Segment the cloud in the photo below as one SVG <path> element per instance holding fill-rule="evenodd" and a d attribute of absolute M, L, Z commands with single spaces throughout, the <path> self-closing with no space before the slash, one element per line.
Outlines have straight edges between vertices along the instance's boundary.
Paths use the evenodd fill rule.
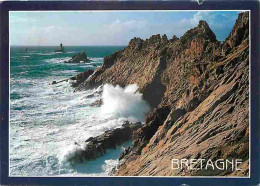
<path fill-rule="evenodd" d="M 126 20 L 120 17 L 116 19 L 109 19 L 101 24 L 96 23 L 93 21 L 80 22 L 80 24 L 75 24 L 75 22 L 55 22 L 55 20 L 46 22 L 41 22 L 40 19 L 36 20 L 35 17 L 24 17 L 10 14 L 11 38 L 11 44 L 36 45 L 55 45 L 61 42 L 67 45 L 127 45 L 130 40 L 134 37 L 138 37 L 145 39 L 150 37 L 155 34 L 166 34 L 170 38 L 174 35 L 180 37 L 188 30 L 197 26 L 200 20 L 204 20 L 207 21 L 211 29 L 216 33 L 217 37 L 220 35 L 219 40 L 224 40 L 227 36 L 232 28 L 237 17 L 237 14 L 228 12 L 198 11 L 188 18 L 186 15 L 184 19 L 166 19 L 161 21 L 145 19 L 145 17 L 132 18 L 130 17 Z"/>
<path fill-rule="evenodd" d="M 54 45 L 61 42 L 68 45 L 123 45 L 128 43 L 132 37 L 140 36 L 144 32 L 147 25 L 147 22 L 140 20 L 130 20 L 124 21 L 116 20 L 108 24 L 100 25 L 99 29 L 94 29 L 94 30 L 89 27 L 78 27 L 66 25 L 60 26 L 53 25 L 47 26 L 36 26 L 28 27 L 22 32 L 18 30 L 17 31 L 13 30 L 13 33 L 24 37 L 19 37 L 19 44 L 40 45 Z M 14 42 L 17 37 L 12 40 Z M 17 44 L 18 40 L 15 41 Z"/>
<path fill-rule="evenodd" d="M 187 26 L 188 27 L 196 27 L 198 24 L 200 20 L 206 20 L 211 26 L 215 26 L 219 24 L 216 23 L 216 14 L 214 12 L 210 12 L 200 11 L 196 13 L 192 18 L 188 19 L 182 19 L 179 23 L 179 24 L 183 24 Z"/>

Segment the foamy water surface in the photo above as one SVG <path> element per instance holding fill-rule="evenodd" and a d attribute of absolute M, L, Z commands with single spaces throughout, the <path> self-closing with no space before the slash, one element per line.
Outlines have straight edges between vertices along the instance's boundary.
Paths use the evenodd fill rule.
<path fill-rule="evenodd" d="M 137 93 L 135 85 L 127 89 L 106 85 L 103 95 L 97 94 L 94 97 L 86 98 L 87 95 L 100 91 L 96 89 L 79 92 L 74 92 L 68 81 L 53 85 L 51 84 L 53 80 L 58 81 L 72 76 L 89 68 L 94 68 L 102 64 L 102 55 L 98 56 L 90 56 L 92 60 L 91 64 L 65 64 L 64 61 L 70 57 L 66 55 L 72 55 L 77 52 L 76 48 L 73 52 L 61 56 L 46 49 L 40 51 L 36 48 L 31 52 L 24 53 L 21 49 L 11 50 L 11 77 L 10 84 L 11 88 L 10 117 L 10 176 L 82 176 L 107 176 L 109 171 L 118 163 L 117 158 L 126 146 L 130 145 L 130 141 L 115 149 L 110 149 L 105 156 L 101 157 L 94 161 L 79 163 L 71 163 L 68 159 L 73 156 L 82 148 L 84 148 L 84 141 L 90 137 L 97 136 L 107 130 L 121 127 L 123 121 L 128 120 L 137 121 L 142 120 L 149 108 L 143 100 L 141 95 Z M 131 108 L 135 109 L 135 105 L 142 108 L 137 112 L 129 111 L 129 107 L 128 97 L 135 103 Z M 104 103 L 103 107 L 91 107 L 90 104 L 98 99 L 103 99 Z M 122 99 L 124 104 L 119 107 L 110 104 L 118 99 Z M 24 58 L 20 56 L 30 56 Z M 119 96 L 115 99 L 115 94 Z"/>

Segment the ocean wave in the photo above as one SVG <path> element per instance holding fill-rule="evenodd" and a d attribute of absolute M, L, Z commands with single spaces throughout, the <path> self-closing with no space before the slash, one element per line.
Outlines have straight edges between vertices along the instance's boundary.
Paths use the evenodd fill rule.
<path fill-rule="evenodd" d="M 99 57 L 98 57 L 96 58 L 90 58 L 90 60 L 95 61 L 102 61 L 104 59 Z"/>
<path fill-rule="evenodd" d="M 79 71 L 78 70 L 63 70 L 65 71 L 61 71 L 60 73 L 65 74 L 71 74 L 73 73 L 76 74 L 74 73 Z"/>
<path fill-rule="evenodd" d="M 99 65 L 103 63 L 103 58 L 90 58 L 91 62 L 90 60 L 90 63 L 93 64 Z"/>
<path fill-rule="evenodd" d="M 37 86 L 23 87 L 18 86 L 10 90 L 14 93 L 25 93 L 31 95 L 15 100 L 11 100 L 10 123 L 10 136 L 13 146 L 11 146 L 10 159 L 12 163 L 11 168 L 11 175 L 33 175 L 37 176 L 56 175 L 102 175 L 106 176 L 111 169 L 117 162 L 118 155 L 111 154 L 96 161 L 81 163 L 76 163 L 83 160 L 80 154 L 84 148 L 85 140 L 90 137 L 94 137 L 103 133 L 104 131 L 121 127 L 127 115 L 118 115 L 117 112 L 113 113 L 101 113 L 101 108 L 88 106 L 92 99 L 85 99 L 85 95 L 94 94 L 93 99 L 100 99 L 102 95 L 96 95 L 95 91 L 101 91 L 102 87 L 91 90 L 72 93 L 74 89 L 66 81 L 57 85 L 50 85 L 52 77 L 45 79 L 38 79 L 32 80 L 26 79 L 16 80 L 16 83 L 33 83 Z M 130 91 L 130 97 L 136 87 L 123 89 L 124 94 Z M 98 167 L 96 172 L 91 171 L 88 167 Z M 122 148 L 116 150 L 120 154 Z M 24 159 L 17 159 L 22 156 Z M 109 96 L 111 99 L 111 90 Z M 19 171 L 24 169 L 24 172 Z M 60 78 L 63 79 L 62 75 Z"/>
<path fill-rule="evenodd" d="M 69 60 L 71 58 L 69 57 L 65 57 L 63 58 L 53 58 L 44 60 L 47 62 L 54 63 L 64 63 L 64 62 Z"/>
<path fill-rule="evenodd" d="M 48 53 L 37 53 L 38 55 L 43 56 L 55 55 L 57 53 L 55 52 L 50 52 Z M 62 53 L 62 52 L 61 51 L 61 53 Z"/>
<path fill-rule="evenodd" d="M 62 153 L 61 154 L 59 159 L 61 164 L 63 164 L 69 162 L 73 164 L 77 163 L 78 162 L 82 162 L 83 160 L 83 158 L 81 154 L 84 150 L 84 148 L 79 145 L 76 143 L 77 144 L 70 145 L 63 149 Z"/>

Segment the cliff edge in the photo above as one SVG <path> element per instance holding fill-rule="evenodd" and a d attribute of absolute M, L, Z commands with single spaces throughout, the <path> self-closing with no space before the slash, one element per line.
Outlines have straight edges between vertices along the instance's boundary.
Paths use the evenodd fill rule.
<path fill-rule="evenodd" d="M 144 40 L 137 38 L 132 39 L 127 47 L 122 50 L 104 58 L 103 65 L 99 68 L 85 81 L 78 86 L 77 90 L 89 89 L 107 83 L 123 86 L 135 83 L 139 86 L 139 91 L 143 93 L 144 98 L 154 110 L 149 114 L 143 127 L 133 133 L 133 147 L 121 155 L 119 165 L 111 173 L 112 175 L 131 176 L 249 176 L 249 170 L 249 12 L 244 12 L 239 14 L 238 18 L 230 34 L 224 42 L 220 43 L 213 32 L 205 21 L 200 21 L 197 27 L 189 30 L 180 38 L 174 36 L 171 40 L 165 36 L 155 35 L 148 39 Z M 240 171 L 235 171 L 230 168 L 223 170 L 207 170 L 171 169 L 171 159 L 199 159 L 199 158 L 216 160 L 221 159 L 241 159 Z"/>

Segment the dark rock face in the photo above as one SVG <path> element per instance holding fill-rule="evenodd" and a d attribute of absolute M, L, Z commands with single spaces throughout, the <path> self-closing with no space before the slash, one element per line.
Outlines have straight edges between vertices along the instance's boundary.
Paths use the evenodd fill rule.
<path fill-rule="evenodd" d="M 241 42 L 249 37 L 249 17 L 248 13 L 243 13 L 245 14 L 240 14 L 238 19 L 236 21 L 235 25 L 232 30 L 228 37 L 225 41 L 227 43 L 228 43 L 231 48 L 235 47 L 241 44 Z"/>
<path fill-rule="evenodd" d="M 93 74 L 94 70 L 93 70 L 90 69 L 86 71 L 75 76 L 70 78 L 70 80 L 74 80 L 74 82 L 72 82 L 71 86 L 74 87 L 76 87 L 83 82 L 90 76 Z"/>
<path fill-rule="evenodd" d="M 178 40 L 179 38 L 175 35 L 173 35 L 172 39 L 168 40 L 171 42 L 174 42 Z"/>
<path fill-rule="evenodd" d="M 238 46 L 239 45 L 244 41 L 248 39 L 249 35 L 249 14 L 247 13 L 242 13 L 244 14 L 239 14 L 239 18 L 236 21 L 235 25 L 229 35 L 225 40 L 222 47 L 222 54 L 224 55 L 228 55 L 233 48 Z"/>
<path fill-rule="evenodd" d="M 155 133 L 159 127 L 161 125 L 162 125 L 165 120 L 170 112 L 170 107 L 166 106 L 163 106 L 157 109 L 155 109 L 152 113 L 151 112 L 147 118 L 145 123 L 146 123 L 143 127 L 134 132 L 133 137 L 133 147 L 137 147 L 136 149 L 136 153 L 141 153 L 142 148 L 146 145 Z"/>
<path fill-rule="evenodd" d="M 103 134 L 96 137 L 92 137 L 86 140 L 86 145 L 84 150 L 82 150 L 69 160 L 72 161 L 84 161 L 93 160 L 105 154 L 107 149 L 117 148 L 115 147 L 129 140 L 131 140 L 133 131 L 134 131 L 141 127 L 143 125 L 140 123 L 132 123 L 126 122 L 123 126 L 122 128 L 115 128 L 117 129 L 107 131 Z"/>
<path fill-rule="evenodd" d="M 87 58 L 86 52 L 81 52 L 77 54 L 72 57 L 72 59 L 69 59 L 71 60 L 64 62 L 67 63 L 89 63 L 90 61 L 91 60 Z"/>
<path fill-rule="evenodd" d="M 143 93 L 144 99 L 155 109 L 148 117 L 144 125 L 133 134 L 133 148 L 128 149 L 121 157 L 121 164 L 111 174 L 115 175 L 138 176 L 208 176 L 247 176 L 249 172 L 249 37 L 249 13 L 245 12 L 240 14 L 228 38 L 221 44 L 205 21 L 200 21 L 197 27 L 189 30 L 180 38 L 174 37 L 169 40 L 165 36 L 155 35 L 145 40 L 138 38 L 132 39 L 127 47 L 104 60 L 105 65 L 95 71 L 93 75 L 80 85 L 77 90 L 90 88 L 106 83 L 123 86 L 135 83 L 139 86 L 139 91 Z M 202 170 L 172 170 L 169 165 L 173 157 L 180 159 L 186 158 L 221 159 L 233 158 L 244 160 L 241 165 L 242 171 L 227 170 L 223 171 L 212 170 L 206 172 Z"/>

